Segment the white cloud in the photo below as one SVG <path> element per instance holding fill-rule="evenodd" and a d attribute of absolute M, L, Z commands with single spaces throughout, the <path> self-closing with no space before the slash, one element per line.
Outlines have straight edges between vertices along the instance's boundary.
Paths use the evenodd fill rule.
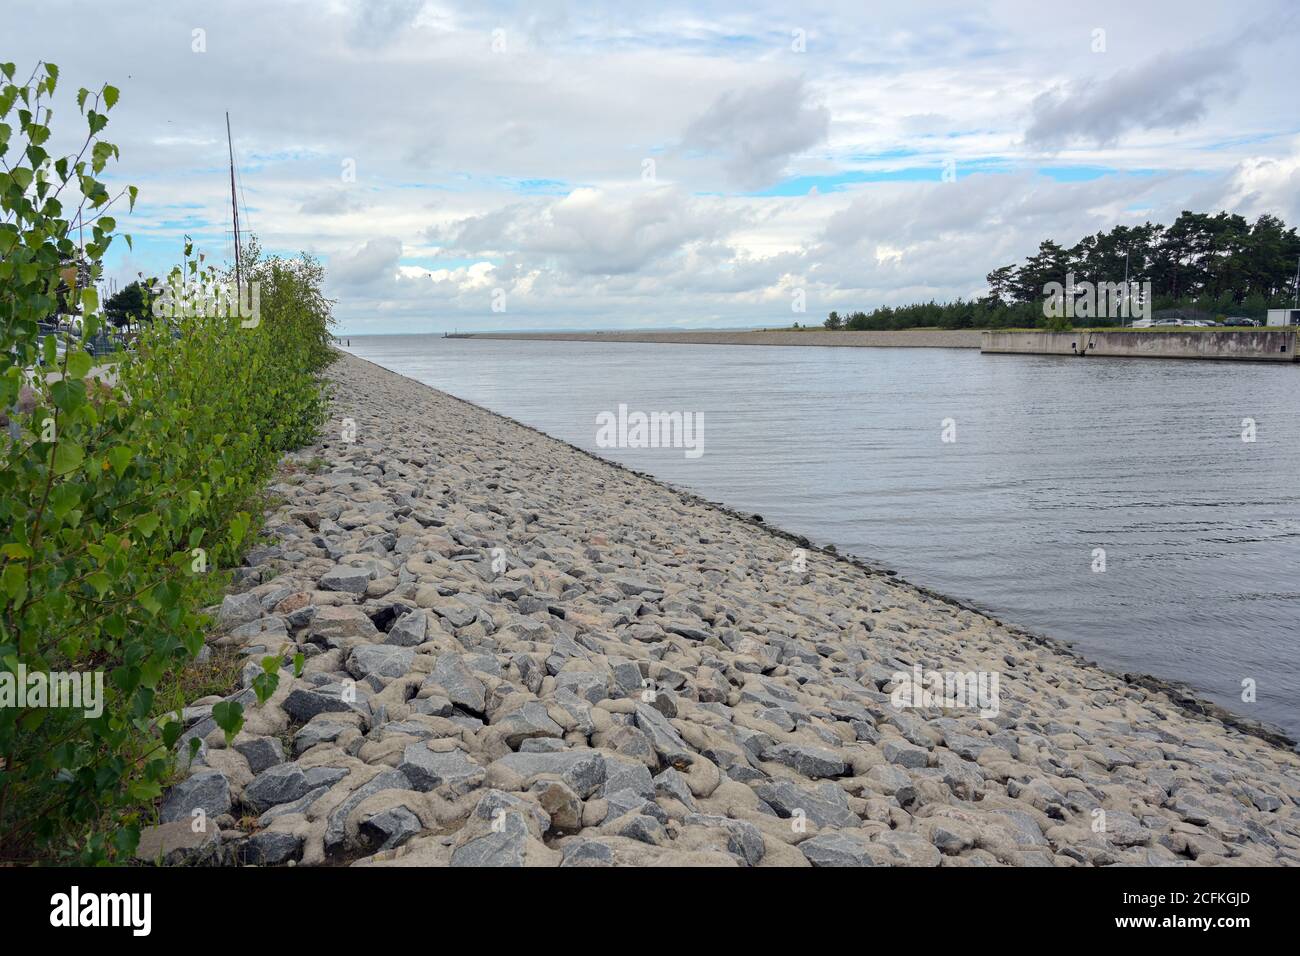
<path fill-rule="evenodd" d="M 1240 86 L 1239 47 L 1234 43 L 1173 53 L 1167 52 L 1101 80 L 1090 78 L 1063 82 L 1036 96 L 1031 106 L 1033 119 L 1024 136 L 1031 146 L 1054 149 L 1080 141 L 1090 141 L 1099 146 L 1112 145 L 1131 130 L 1180 130 L 1206 117 L 1215 99 L 1230 100 Z"/>
<path fill-rule="evenodd" d="M 443 251 L 463 255 L 507 252 L 524 263 L 549 264 L 569 274 L 580 276 L 619 275 L 641 271 L 656 261 L 684 250 L 690 244 L 716 239 L 740 219 L 721 202 L 691 197 L 673 186 L 638 185 L 615 190 L 580 188 L 557 200 L 510 206 L 487 215 L 462 220 L 430 236 L 443 239 Z"/>
<path fill-rule="evenodd" d="M 367 0 L 353 10 L 354 24 L 351 34 L 353 41 L 362 47 L 378 47 L 393 42 L 401 32 L 413 24 L 424 6 L 424 0 Z"/>
<path fill-rule="evenodd" d="M 299 208 L 299 212 L 305 215 L 341 215 L 360 210 L 363 206 L 355 190 L 340 186 L 315 191 L 304 198 Z"/>
<path fill-rule="evenodd" d="M 1213 199 L 1206 197 L 1212 204 L 1235 210 L 1252 218 L 1266 212 L 1279 216 L 1291 225 L 1300 224 L 1300 136 L 1292 140 L 1292 152 L 1288 156 L 1251 158 L 1241 162 L 1230 176 L 1221 194 Z"/>
<path fill-rule="evenodd" d="M 792 157 L 820 143 L 826 138 L 831 115 L 825 106 L 808 102 L 809 93 L 801 77 L 779 79 L 767 84 L 723 93 L 687 127 L 683 137 L 683 147 L 718 153 L 724 157 L 724 168 L 737 185 L 750 189 L 765 186 L 776 180 Z"/>
<path fill-rule="evenodd" d="M 391 278 L 396 274 L 402 251 L 402 241 L 394 237 L 379 237 L 368 241 L 360 248 L 332 257 L 329 264 L 330 279 L 335 285 L 346 286 L 365 285 L 386 278 Z"/>

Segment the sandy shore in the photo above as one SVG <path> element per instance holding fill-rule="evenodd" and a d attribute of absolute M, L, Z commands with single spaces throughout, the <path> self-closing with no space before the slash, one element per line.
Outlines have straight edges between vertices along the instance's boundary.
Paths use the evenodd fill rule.
<path fill-rule="evenodd" d="M 980 330 L 941 330 L 925 329 L 896 331 L 847 331 L 833 332 L 824 330 L 631 332 L 472 333 L 463 337 L 472 338 L 529 339 L 559 341 L 601 341 L 688 344 L 853 347 L 909 347 L 980 348 Z"/>
<path fill-rule="evenodd" d="M 331 369 L 337 395 L 325 440 L 291 457 L 264 534 L 222 607 L 213 650 L 247 655 L 246 683 L 267 654 L 307 658 L 301 678 L 283 669 L 279 690 L 261 707 L 245 689 L 246 727 L 229 749 L 208 715 L 216 697 L 187 708 L 188 736 L 204 741 L 198 763 L 163 799 L 163 825 L 146 831 L 140 855 L 174 861 L 418 865 L 1137 865 L 1293 864 L 1300 861 L 1300 757 L 1171 697 L 1162 686 L 1110 675 L 1046 641 L 887 575 L 796 540 L 351 356 Z M 928 701 L 910 683 L 933 672 L 967 675 L 985 694 Z M 193 834 L 196 808 L 214 825 Z"/>

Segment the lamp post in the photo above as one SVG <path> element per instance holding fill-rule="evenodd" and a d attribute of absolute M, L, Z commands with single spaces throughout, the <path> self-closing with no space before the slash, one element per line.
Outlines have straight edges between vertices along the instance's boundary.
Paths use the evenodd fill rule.
<path fill-rule="evenodd" d="M 1132 310 L 1132 301 L 1131 292 L 1129 284 L 1129 262 L 1130 250 L 1126 248 L 1124 281 L 1125 307 L 1125 314 L 1121 323 L 1121 327 L 1126 327 Z"/>

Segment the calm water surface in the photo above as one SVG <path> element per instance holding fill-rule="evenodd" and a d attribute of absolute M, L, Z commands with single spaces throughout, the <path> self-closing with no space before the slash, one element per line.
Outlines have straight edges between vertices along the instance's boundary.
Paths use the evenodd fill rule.
<path fill-rule="evenodd" d="M 1300 732 L 1300 366 L 980 354 L 975 350 L 768 347 L 445 339 L 435 336 L 352 336 L 351 353 L 526 423 L 549 434 L 811 538 L 887 565 L 913 581 L 974 602 L 1012 621 L 1076 643 L 1080 651 L 1112 667 L 1182 680 L 1232 710 Z M 676 449 L 601 449 L 596 446 L 596 416 L 623 403 L 633 410 L 703 412 L 705 453 L 693 461 Z M 1257 682 L 1257 702 L 1241 701 L 1243 679 Z M 941 441 L 944 419 L 955 421 L 956 442 Z M 1244 418 L 1256 422 L 1256 441 L 1242 441 Z M 1105 573 L 1092 571 L 1096 548 L 1105 549 Z"/>

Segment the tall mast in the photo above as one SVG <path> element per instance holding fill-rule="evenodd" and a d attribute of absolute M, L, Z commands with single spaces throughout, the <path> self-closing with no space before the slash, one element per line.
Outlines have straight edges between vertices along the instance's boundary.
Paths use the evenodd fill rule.
<path fill-rule="evenodd" d="M 241 251 L 235 179 L 235 172 L 233 158 L 233 147 L 230 129 L 229 111 L 226 111 L 226 121 L 228 137 L 228 148 L 230 160 L 230 171 L 232 206 L 236 279 L 236 290 L 242 289 Z"/>

